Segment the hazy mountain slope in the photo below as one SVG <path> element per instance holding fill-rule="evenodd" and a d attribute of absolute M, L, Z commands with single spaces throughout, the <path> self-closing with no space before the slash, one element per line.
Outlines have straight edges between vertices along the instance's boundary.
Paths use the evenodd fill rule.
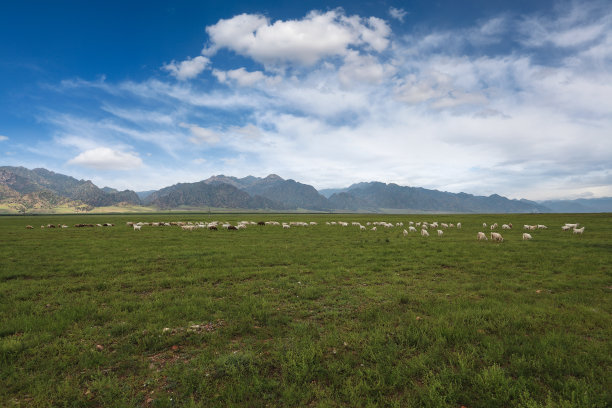
<path fill-rule="evenodd" d="M 608 212 L 612 212 L 612 197 L 605 197 L 601 198 L 586 199 L 564 200 L 550 200 L 538 202 L 544 206 L 550 208 L 552 212 L 579 213 Z"/>
<path fill-rule="evenodd" d="M 259 195 L 269 199 L 280 203 L 289 208 L 300 208 L 314 210 L 327 210 L 333 208 L 328 200 L 323 196 L 312 186 L 291 180 L 285 180 L 276 175 L 272 174 L 265 178 L 260 179 L 243 190 L 253 195 Z"/>
<path fill-rule="evenodd" d="M 205 206 L 225 208 L 266 209 L 273 209 L 280 210 L 285 208 L 280 204 L 263 197 L 254 197 L 232 185 L 223 183 L 217 184 L 210 184 L 205 181 L 193 183 L 180 183 L 157 191 L 148 196 L 145 201 L 148 204 L 164 208 L 171 208 L 183 205 L 190 206 Z"/>
<path fill-rule="evenodd" d="M 380 208 L 434 211 L 490 213 L 499 212 L 545 212 L 546 208 L 536 203 L 525 200 L 510 200 L 495 194 L 488 197 L 480 196 L 474 196 L 470 194 L 462 193 L 457 194 L 421 188 L 400 186 L 392 183 L 388 184 L 377 182 L 355 184 L 348 188 L 347 193 L 365 202 L 371 207 Z"/>

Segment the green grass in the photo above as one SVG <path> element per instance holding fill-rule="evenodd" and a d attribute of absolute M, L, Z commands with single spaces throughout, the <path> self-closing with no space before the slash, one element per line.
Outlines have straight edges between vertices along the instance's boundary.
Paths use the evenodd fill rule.
<path fill-rule="evenodd" d="M 271 406 L 371 407 L 603 407 L 612 406 L 612 217 L 608 215 L 384 215 L 258 214 L 142 214 L 134 215 L 108 215 L 0 216 L 0 406 L 149 407 Z M 126 221 L 236 220 L 318 221 L 318 226 L 290 228 L 252 226 L 241 231 L 183 231 L 177 227 L 146 227 L 137 232 L 125 226 Z M 463 222 L 463 230 L 447 229 L 443 237 L 402 236 L 402 227 L 361 232 L 357 228 L 325 225 L 330 220 L 403 222 L 416 221 Z M 503 232 L 505 243 L 476 242 L 482 222 L 514 223 L 515 230 Z M 532 232 L 533 241 L 521 241 L 522 224 L 546 224 L 550 229 Z M 586 225 L 584 236 L 576 236 L 559 229 L 567 221 Z M 73 223 L 117 223 L 110 228 L 72 228 Z M 71 225 L 66 229 L 39 229 L 49 223 Z"/>

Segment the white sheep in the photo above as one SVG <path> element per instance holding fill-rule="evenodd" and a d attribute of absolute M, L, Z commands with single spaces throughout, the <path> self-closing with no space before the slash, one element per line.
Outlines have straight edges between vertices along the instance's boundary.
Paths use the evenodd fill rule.
<path fill-rule="evenodd" d="M 457 229 L 461 229 L 462 227 L 462 226 L 461 222 L 458 222 L 456 226 Z"/>
<path fill-rule="evenodd" d="M 371 231 L 376 231 L 377 229 L 377 227 L 375 226 L 371 228 Z"/>
<path fill-rule="evenodd" d="M 403 235 L 405 238 L 408 234 L 408 232 L 405 228 L 403 231 Z"/>
<path fill-rule="evenodd" d="M 578 234 L 582 235 L 584 231 L 585 227 L 584 226 L 580 228 L 573 228 L 573 234 Z"/>
<path fill-rule="evenodd" d="M 546 229 L 549 228 L 545 225 L 537 225 L 537 229 Z"/>
<path fill-rule="evenodd" d="M 503 238 L 501 234 L 493 232 L 491 233 L 490 234 L 491 240 L 498 242 L 503 242 Z"/>
<path fill-rule="evenodd" d="M 437 230 L 437 232 L 438 236 L 442 236 L 444 232 L 442 231 L 444 230 Z"/>
<path fill-rule="evenodd" d="M 442 223 L 439 225 L 443 228 L 449 228 L 449 225 L 445 223 Z"/>
<path fill-rule="evenodd" d="M 429 234 L 427 230 L 426 229 L 422 229 L 421 231 L 421 235 L 424 237 L 429 237 Z"/>
<path fill-rule="evenodd" d="M 567 231 L 571 229 L 572 229 L 572 227 L 568 225 L 565 225 L 561 227 L 563 231 Z"/>
<path fill-rule="evenodd" d="M 505 229 L 508 230 L 512 228 L 507 224 L 503 224 L 502 227 L 502 229 Z"/>
<path fill-rule="evenodd" d="M 360 231 L 365 231 L 366 229 L 366 227 L 362 225 L 360 225 Z"/>
<path fill-rule="evenodd" d="M 483 222 L 482 226 L 484 227 L 482 228 L 486 228 L 487 226 L 487 224 Z"/>
<path fill-rule="evenodd" d="M 478 232 L 477 235 L 477 239 L 478 241 L 485 240 L 485 241 L 488 240 L 484 232 Z"/>
<path fill-rule="evenodd" d="M 525 240 L 531 240 L 532 238 L 532 236 L 528 233 L 523 233 L 522 235 L 522 239 Z"/>
<path fill-rule="evenodd" d="M 141 229 L 141 225 L 139 225 L 133 224 L 133 228 L 135 231 L 138 230 L 140 231 Z"/>
<path fill-rule="evenodd" d="M 415 227 L 411 226 L 409 226 L 409 232 L 415 232 L 417 231 Z"/>

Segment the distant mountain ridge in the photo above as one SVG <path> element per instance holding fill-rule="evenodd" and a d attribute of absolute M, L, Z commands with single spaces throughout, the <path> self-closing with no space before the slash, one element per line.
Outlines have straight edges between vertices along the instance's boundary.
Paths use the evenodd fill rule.
<path fill-rule="evenodd" d="M 548 212 L 547 208 L 534 202 L 526 200 L 512 200 L 495 194 L 487 197 L 483 196 L 476 196 L 464 193 L 452 193 L 426 189 L 418 187 L 410 187 L 402 186 L 392 183 L 387 184 L 379 182 L 363 182 L 352 185 L 342 192 L 332 194 L 329 199 L 342 209 L 351 210 L 365 206 L 372 208 L 397 209 L 423 211 L 436 211 L 470 213 L 486 213 L 511 212 L 515 213 Z"/>
<path fill-rule="evenodd" d="M 4 166 L 0 168 L 0 183 L 9 187 L 21 194 L 26 194 L 36 192 L 45 191 L 50 192 L 58 196 L 67 198 L 74 201 L 79 201 L 85 204 L 97 207 L 114 205 L 121 203 L 126 203 L 136 205 L 141 205 L 141 202 L 136 193 L 130 190 L 120 191 L 108 188 L 106 191 L 97 187 L 90 180 L 78 180 L 72 177 L 53 172 L 42 168 L 30 170 L 23 167 L 16 167 Z"/>
<path fill-rule="evenodd" d="M 30 170 L 23 167 L 0 166 L 0 207 L 19 208 L 21 212 L 31 209 L 48 209 L 57 206 L 72 208 L 76 211 L 84 211 L 96 207 L 101 207 L 129 205 L 134 206 L 147 205 L 160 209 L 212 207 L 216 208 L 282 211 L 289 210 L 375 212 L 396 211 L 419 212 L 490 213 L 592 212 L 612 212 L 612 198 L 568 200 L 555 200 L 540 202 L 510 199 L 494 194 L 486 197 L 463 193 L 453 193 L 374 181 L 357 183 L 345 188 L 329 189 L 318 191 L 312 186 L 271 174 L 266 177 L 247 176 L 243 178 L 221 175 L 215 175 L 196 183 L 180 183 L 157 190 L 137 192 L 129 190 L 120 191 L 111 187 L 99 188 L 89 180 L 80 180 L 41 168 Z"/>

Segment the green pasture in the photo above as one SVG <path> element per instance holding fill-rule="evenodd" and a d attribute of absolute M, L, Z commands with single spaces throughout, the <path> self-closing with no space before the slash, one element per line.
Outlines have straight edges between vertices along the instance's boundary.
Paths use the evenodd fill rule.
<path fill-rule="evenodd" d="M 481 215 L 167 214 L 0 216 L 0 407 L 556 407 L 612 407 L 612 217 L 608 214 Z M 315 221 L 319 225 L 306 227 L 252 226 L 244 230 L 184 231 L 177 227 L 144 227 L 138 232 L 126 226 L 126 221 L 214 221 Z M 409 221 L 462 222 L 463 229 L 447 229 L 441 238 L 433 231 L 428 239 L 416 233 L 402 236 Z M 483 222 L 513 223 L 515 229 L 502 232 L 504 243 L 475 241 Z M 403 222 L 405 226 L 361 231 L 350 222 Z M 521 241 L 522 224 L 546 224 L 549 229 L 532 231 L 533 241 Z M 586 227 L 582 236 L 560 230 L 565 222 L 578 222 Z M 116 223 L 114 227 L 74 228 L 74 223 Z M 70 225 L 64 229 L 39 228 L 49 223 Z M 350 226 L 326 225 L 325 221 L 348 221 Z"/>

